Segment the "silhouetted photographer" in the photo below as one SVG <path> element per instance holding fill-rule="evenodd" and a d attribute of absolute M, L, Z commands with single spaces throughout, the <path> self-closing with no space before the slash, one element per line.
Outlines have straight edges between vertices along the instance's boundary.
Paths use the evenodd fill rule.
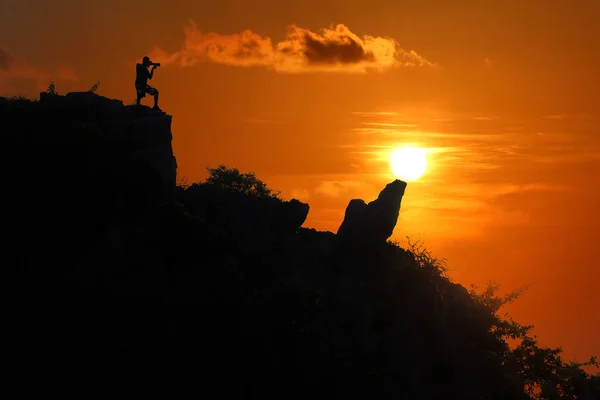
<path fill-rule="evenodd" d="M 149 57 L 144 56 L 141 64 L 136 64 L 136 76 L 135 85 L 137 93 L 137 97 L 136 104 L 139 105 L 142 98 L 143 98 L 148 94 L 154 97 L 154 105 L 153 109 L 157 111 L 162 111 L 158 105 L 158 100 L 159 94 L 158 90 L 147 84 L 147 81 L 152 79 L 153 75 L 155 69 L 160 66 L 160 63 L 154 63 L 150 61 Z M 149 71 L 148 67 L 153 67 Z"/>

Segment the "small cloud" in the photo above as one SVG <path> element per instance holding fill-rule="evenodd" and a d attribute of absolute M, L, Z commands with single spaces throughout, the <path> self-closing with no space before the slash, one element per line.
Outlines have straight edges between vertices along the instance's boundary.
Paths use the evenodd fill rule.
<path fill-rule="evenodd" d="M 418 126 L 416 124 L 402 123 L 389 123 L 369 122 L 363 122 L 363 125 L 372 126 L 382 127 L 387 128 L 414 128 Z"/>
<path fill-rule="evenodd" d="M 332 197 L 338 197 L 345 189 L 341 183 L 332 181 L 323 181 L 315 188 L 315 192 L 324 195 Z"/>
<path fill-rule="evenodd" d="M 333 180 L 328 180 L 324 181 L 321 181 L 318 186 L 314 190 L 314 192 L 325 196 L 337 198 L 342 196 L 346 197 L 359 196 L 366 200 L 376 193 L 376 187 L 370 183 L 362 181 L 346 180 L 335 181 Z"/>
<path fill-rule="evenodd" d="M 559 185 L 552 185 L 536 183 L 532 183 L 530 184 L 499 184 L 491 186 L 486 188 L 485 192 L 487 197 L 493 197 L 502 196 L 515 193 L 530 192 L 549 192 L 564 191 L 568 189 L 567 187 Z"/>
<path fill-rule="evenodd" d="M 541 117 L 545 119 L 557 120 L 561 120 L 565 118 L 565 115 L 548 115 Z"/>
<path fill-rule="evenodd" d="M 438 122 L 451 123 L 456 121 L 456 119 L 452 118 L 433 118 L 429 120 L 432 122 Z"/>
<path fill-rule="evenodd" d="M 544 119 L 557 120 L 576 119 L 591 120 L 595 119 L 595 117 L 591 115 L 585 114 L 579 113 L 581 114 L 558 114 L 546 115 L 542 117 Z"/>
<path fill-rule="evenodd" d="M 270 119 L 254 118 L 250 118 L 243 121 L 246 123 L 255 124 L 273 124 L 277 125 L 284 124 L 284 122 Z"/>
<path fill-rule="evenodd" d="M 539 156 L 534 159 L 535 162 L 543 164 L 551 164 L 566 163 L 564 164 L 575 163 L 580 164 L 586 162 L 595 162 L 600 160 L 600 150 L 595 151 L 584 151 L 576 153 L 569 153 L 549 155 L 543 156 Z"/>
<path fill-rule="evenodd" d="M 310 194 L 308 190 L 306 189 L 295 189 L 291 191 L 292 198 L 302 201 L 306 201 L 310 198 Z"/>
<path fill-rule="evenodd" d="M 482 56 L 483 62 L 485 66 L 490 68 L 494 66 L 494 62 L 484 53 L 482 53 Z"/>
<path fill-rule="evenodd" d="M 363 73 L 371 71 L 383 71 L 396 67 L 439 67 L 436 63 L 431 62 L 413 50 L 402 49 L 395 40 L 389 37 L 359 36 L 342 24 L 323 29 L 317 33 L 291 24 L 284 40 L 274 43 L 271 38 L 262 36 L 250 30 L 235 34 L 201 33 L 193 22 L 185 28 L 185 41 L 182 49 L 174 53 L 170 53 L 160 48 L 155 48 L 148 54 L 152 59 L 165 65 L 178 65 L 182 67 L 192 66 L 201 61 L 210 61 L 216 63 L 242 67 L 258 66 L 281 72 L 293 73 L 306 72 L 346 72 Z"/>
<path fill-rule="evenodd" d="M 58 79 L 65 80 L 77 81 L 78 77 L 76 73 L 73 68 L 66 66 L 58 66 L 54 69 L 56 70 L 56 75 Z"/>
<path fill-rule="evenodd" d="M 396 112 L 352 112 L 353 115 L 364 116 L 370 117 L 389 116 L 398 116 L 400 115 Z"/>
<path fill-rule="evenodd" d="M 480 121 L 492 121 L 497 120 L 500 118 L 496 116 L 479 116 L 481 117 L 476 117 L 472 118 L 473 120 Z"/>

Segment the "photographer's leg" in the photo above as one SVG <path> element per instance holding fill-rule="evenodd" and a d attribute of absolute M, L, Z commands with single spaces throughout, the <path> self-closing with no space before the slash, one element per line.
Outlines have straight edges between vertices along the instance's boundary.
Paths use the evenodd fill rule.
<path fill-rule="evenodd" d="M 154 107 L 156 108 L 160 108 L 158 107 L 159 91 L 157 90 L 155 90 L 154 97 Z"/>
<path fill-rule="evenodd" d="M 159 95 L 159 91 L 155 89 L 153 89 L 154 102 L 154 106 L 153 109 L 160 112 L 163 111 L 159 108 L 158 103 Z"/>
<path fill-rule="evenodd" d="M 158 111 L 162 111 L 161 110 L 158 106 L 158 102 L 159 94 L 158 90 L 150 86 L 147 86 L 146 91 L 148 94 L 154 97 L 154 105 L 153 109 Z"/>

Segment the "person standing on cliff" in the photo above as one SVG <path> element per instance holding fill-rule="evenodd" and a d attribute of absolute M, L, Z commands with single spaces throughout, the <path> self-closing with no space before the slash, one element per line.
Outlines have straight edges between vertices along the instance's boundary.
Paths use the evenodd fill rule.
<path fill-rule="evenodd" d="M 136 77 L 135 84 L 137 95 L 136 105 L 140 105 L 140 100 L 148 94 L 154 97 L 154 105 L 153 110 L 161 112 L 161 110 L 158 105 L 158 100 L 159 94 L 158 90 L 147 84 L 147 81 L 152 79 L 154 71 L 161 64 L 151 62 L 149 57 L 145 56 L 141 63 L 136 64 Z M 153 68 L 149 71 L 148 69 L 149 65 Z"/>

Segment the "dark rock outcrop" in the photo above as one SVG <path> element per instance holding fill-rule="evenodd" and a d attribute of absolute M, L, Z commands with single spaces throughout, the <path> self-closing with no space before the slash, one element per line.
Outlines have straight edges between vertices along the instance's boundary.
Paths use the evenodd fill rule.
<path fill-rule="evenodd" d="M 401 201 L 407 185 L 404 181 L 396 180 L 387 185 L 379 195 L 377 199 L 367 204 L 362 199 L 354 199 L 350 201 L 345 213 L 344 219 L 337 232 L 339 239 L 345 243 L 371 245 L 385 244 L 386 240 L 392 235 L 400 213 Z"/>
<path fill-rule="evenodd" d="M 41 93 L 40 100 L 22 107 L 10 101 L 0 102 L 3 121 L 15 129 L 8 129 L 3 139 L 5 148 L 21 149 L 18 143 L 27 137 L 29 147 L 32 151 L 20 158 L 26 171 L 29 166 L 27 160 L 33 157 L 40 157 L 48 167 L 49 171 L 32 171 L 32 176 L 43 176 L 44 172 L 69 175 L 68 170 L 81 169 L 83 164 L 87 174 L 100 180 L 107 179 L 137 180 L 140 187 L 144 181 L 152 185 L 139 190 L 157 191 L 156 196 L 169 200 L 173 199 L 176 180 L 177 163 L 171 147 L 172 136 L 171 129 L 172 116 L 156 112 L 145 106 L 124 106 L 121 101 L 107 98 L 90 92 L 72 92 L 64 96 Z M 56 170 L 59 165 L 67 170 Z"/>
<path fill-rule="evenodd" d="M 203 184 L 194 184 L 182 193 L 179 199 L 183 204 L 187 204 L 192 213 L 202 217 L 209 223 L 222 227 L 232 239 L 236 241 L 241 251 L 249 255 L 259 255 L 271 251 L 289 236 L 295 234 L 305 221 L 309 211 L 309 205 L 295 199 L 284 201 L 270 196 L 257 197 L 247 196 L 242 193 L 232 192 L 209 185 Z"/>

